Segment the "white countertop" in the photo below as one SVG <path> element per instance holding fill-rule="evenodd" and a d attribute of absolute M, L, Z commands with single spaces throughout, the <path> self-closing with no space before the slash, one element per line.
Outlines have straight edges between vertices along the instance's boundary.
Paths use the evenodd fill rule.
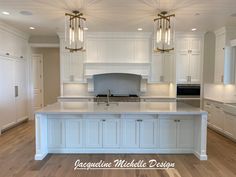
<path fill-rule="evenodd" d="M 226 104 L 229 103 L 227 104 L 232 103 L 236 103 L 236 101 L 234 100 L 221 99 L 217 98 L 204 97 L 205 100 L 208 100 L 217 102 Z"/>
<path fill-rule="evenodd" d="M 170 96 L 154 96 L 150 95 L 146 95 L 144 96 L 140 96 L 141 99 L 176 99 L 176 97 Z"/>
<path fill-rule="evenodd" d="M 185 115 L 194 115 L 207 114 L 207 112 L 202 110 L 201 109 L 190 106 L 183 103 L 169 102 L 127 102 L 111 103 L 110 106 L 106 106 L 105 104 L 101 104 L 97 105 L 97 103 L 93 102 L 59 102 L 61 103 L 56 103 L 48 106 L 36 112 L 37 115 L 37 113 L 48 114 L 154 114 Z"/>
<path fill-rule="evenodd" d="M 56 98 L 59 99 L 88 99 L 95 98 L 95 96 L 90 95 L 92 96 L 89 95 L 87 96 L 60 96 Z"/>

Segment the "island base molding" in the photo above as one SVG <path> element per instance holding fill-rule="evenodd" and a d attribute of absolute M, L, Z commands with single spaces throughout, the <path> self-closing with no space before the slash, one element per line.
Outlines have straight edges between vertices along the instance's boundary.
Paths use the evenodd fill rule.
<path fill-rule="evenodd" d="M 194 154 L 199 160 L 207 160 L 206 148 L 207 126 L 207 114 L 191 114 L 193 115 L 179 114 L 174 115 L 173 113 L 168 115 L 158 114 L 151 114 L 145 115 L 139 114 L 117 115 L 96 115 L 94 114 L 90 115 L 72 114 L 74 115 L 60 114 L 36 114 L 36 149 L 35 160 L 43 160 L 49 153 L 82 154 L 165 154 Z"/>

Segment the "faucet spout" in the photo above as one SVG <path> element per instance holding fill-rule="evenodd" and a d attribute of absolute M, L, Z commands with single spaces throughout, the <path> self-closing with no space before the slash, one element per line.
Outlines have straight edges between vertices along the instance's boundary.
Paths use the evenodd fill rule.
<path fill-rule="evenodd" d="M 107 95 L 107 99 L 106 106 L 109 106 L 110 104 L 109 96 L 110 97 L 111 96 L 111 92 L 109 88 Z"/>

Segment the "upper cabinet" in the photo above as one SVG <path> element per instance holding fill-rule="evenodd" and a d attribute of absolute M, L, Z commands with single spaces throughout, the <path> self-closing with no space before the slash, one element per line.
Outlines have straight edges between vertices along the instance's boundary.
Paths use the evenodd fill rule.
<path fill-rule="evenodd" d="M 176 75 L 177 83 L 188 84 L 200 84 L 201 82 L 201 74 L 202 66 L 201 68 L 202 58 L 202 38 L 197 36 L 195 37 L 177 37 L 176 40 Z"/>
<path fill-rule="evenodd" d="M 86 62 L 89 63 L 150 63 L 150 34 L 132 33 L 91 33 L 87 35 L 86 50 Z"/>
<path fill-rule="evenodd" d="M 215 83 L 232 84 L 235 82 L 235 71 L 234 73 L 235 67 L 234 48 L 230 46 L 230 40 L 235 38 L 236 36 L 235 30 L 228 28 L 222 28 L 216 31 L 215 32 L 216 37 L 215 52 L 215 62 L 214 77 L 214 81 Z"/>
<path fill-rule="evenodd" d="M 71 53 L 65 49 L 64 43 L 64 39 L 63 38 L 60 42 L 60 51 L 61 69 L 61 82 L 64 83 L 80 83 L 84 82 L 84 67 L 85 52 L 75 52 Z"/>
<path fill-rule="evenodd" d="M 151 68 L 151 72 L 149 81 L 153 83 L 169 83 L 173 81 L 173 68 L 174 54 L 172 53 L 164 53 L 166 54 L 159 53 L 155 53 L 152 55 Z"/>
<path fill-rule="evenodd" d="M 28 36 L 23 33 L 4 24 L 0 24 L 0 37 L 1 41 L 0 46 L 0 55 L 9 57 L 14 58 L 18 58 L 23 59 L 27 57 L 28 40 Z"/>

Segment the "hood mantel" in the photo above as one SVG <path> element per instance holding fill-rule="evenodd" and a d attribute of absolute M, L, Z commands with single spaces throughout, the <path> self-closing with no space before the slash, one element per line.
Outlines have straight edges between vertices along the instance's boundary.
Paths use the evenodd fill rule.
<path fill-rule="evenodd" d="M 103 74 L 115 73 L 132 74 L 139 75 L 143 78 L 141 79 L 148 79 L 148 78 L 150 71 L 150 63 L 86 63 L 84 64 L 85 68 L 85 78 L 88 79 L 92 79 L 94 75 Z"/>
<path fill-rule="evenodd" d="M 85 71 L 84 69 L 85 76 L 86 80 L 87 78 L 88 86 L 88 90 L 89 92 L 93 92 L 94 90 L 94 77 L 95 75 L 106 74 L 115 74 L 113 73 L 120 74 L 130 74 L 139 75 L 141 76 L 140 89 L 141 92 L 145 92 L 146 90 L 147 79 L 148 79 L 150 71 L 150 63 L 84 63 L 84 64 Z"/>

